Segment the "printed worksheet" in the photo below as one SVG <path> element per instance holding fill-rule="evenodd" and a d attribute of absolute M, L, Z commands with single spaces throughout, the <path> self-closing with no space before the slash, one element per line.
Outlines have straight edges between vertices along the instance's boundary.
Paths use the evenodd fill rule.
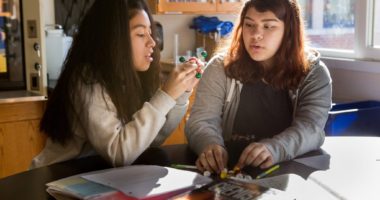
<path fill-rule="evenodd" d="M 90 181 L 94 182 L 113 188 L 122 192 L 126 195 L 138 198 L 145 198 L 160 195 L 178 190 L 189 188 L 190 189 L 204 185 L 211 182 L 211 178 L 203 176 L 194 172 L 166 167 L 150 165 L 133 165 L 114 169 L 100 173 L 98 173 L 82 176 L 84 178 Z"/>

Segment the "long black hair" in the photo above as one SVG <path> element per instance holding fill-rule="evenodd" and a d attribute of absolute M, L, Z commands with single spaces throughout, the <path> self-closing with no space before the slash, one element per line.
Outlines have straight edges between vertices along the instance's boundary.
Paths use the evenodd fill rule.
<path fill-rule="evenodd" d="M 88 113 L 85 106 L 92 98 L 85 98 L 80 94 L 92 94 L 91 85 L 98 84 L 103 88 L 103 100 L 105 91 L 108 94 L 117 111 L 117 116 L 124 124 L 131 120 L 132 115 L 141 108 L 142 104 L 150 98 L 159 86 L 159 51 L 157 46 L 154 48 L 153 61 L 147 71 L 142 72 L 138 72 L 134 70 L 129 24 L 130 19 L 142 10 L 147 13 L 151 22 L 153 38 L 155 38 L 155 29 L 151 14 L 144 0 L 95 0 L 92 6 L 86 14 L 79 26 L 78 34 L 74 36 L 73 43 L 64 63 L 62 71 L 55 88 L 53 92 L 49 97 L 46 110 L 40 123 L 40 130 L 49 136 L 54 142 L 58 142 L 64 144 L 73 137 L 74 126 L 81 126 L 85 129 L 88 118 L 84 113 Z"/>

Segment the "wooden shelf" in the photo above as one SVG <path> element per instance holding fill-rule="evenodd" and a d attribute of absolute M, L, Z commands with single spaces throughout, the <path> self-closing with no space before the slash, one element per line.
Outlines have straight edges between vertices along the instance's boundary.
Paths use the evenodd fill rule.
<path fill-rule="evenodd" d="M 171 2 L 167 0 L 148 0 L 149 5 L 154 14 L 184 14 L 182 13 L 191 14 L 237 14 L 240 10 L 240 9 L 243 4 L 244 0 L 229 1 L 225 0 L 200 0 L 197 2 Z"/>

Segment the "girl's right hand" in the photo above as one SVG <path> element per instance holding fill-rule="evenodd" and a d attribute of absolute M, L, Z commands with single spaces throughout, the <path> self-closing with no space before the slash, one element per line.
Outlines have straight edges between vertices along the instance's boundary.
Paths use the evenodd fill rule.
<path fill-rule="evenodd" d="M 195 76 L 196 74 L 197 64 L 189 62 L 188 62 L 180 64 L 178 67 L 174 68 L 165 84 L 163 85 L 162 90 L 172 97 L 173 99 L 177 99 L 179 97 L 186 91 L 191 91 L 192 88 L 197 84 L 199 80 Z"/>
<path fill-rule="evenodd" d="M 199 156 L 196 162 L 196 167 L 197 165 L 198 170 L 202 171 L 216 172 L 214 173 L 220 174 L 223 170 L 227 164 L 228 156 L 228 154 L 224 147 L 221 146 L 217 144 L 212 144 L 207 146 Z"/>

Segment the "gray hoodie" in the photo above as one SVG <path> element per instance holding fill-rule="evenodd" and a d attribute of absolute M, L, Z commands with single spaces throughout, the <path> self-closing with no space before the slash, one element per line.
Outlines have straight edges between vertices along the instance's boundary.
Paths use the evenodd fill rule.
<path fill-rule="evenodd" d="M 275 163 L 292 159 L 297 156 L 318 148 L 323 144 L 325 135 L 324 128 L 332 102 L 332 81 L 328 69 L 320 59 L 318 52 L 311 52 L 308 57 L 311 67 L 309 72 L 296 90 L 289 91 L 289 95 L 291 99 L 293 107 L 293 120 L 290 126 L 280 133 L 271 138 L 261 140 L 260 143 L 264 143 L 272 155 Z M 242 83 L 234 79 L 227 77 L 224 70 L 223 55 L 217 55 L 211 59 L 207 67 L 197 88 L 197 92 L 194 104 L 192 107 L 191 114 L 185 128 L 185 132 L 190 146 L 199 155 L 208 144 L 218 144 L 224 147 L 224 141 L 229 140 L 232 134 L 233 125 L 240 100 L 240 94 L 242 87 Z"/>

